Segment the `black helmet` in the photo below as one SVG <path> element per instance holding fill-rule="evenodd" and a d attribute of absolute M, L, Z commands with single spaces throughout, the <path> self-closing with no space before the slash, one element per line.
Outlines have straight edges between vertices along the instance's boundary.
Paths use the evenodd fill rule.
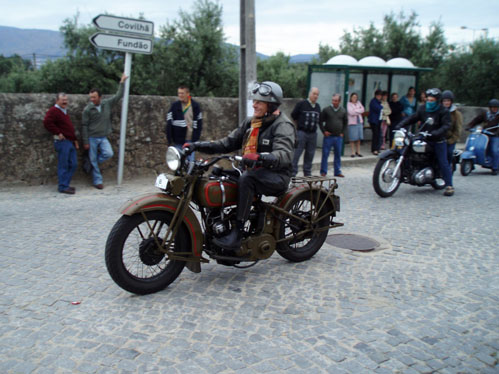
<path fill-rule="evenodd" d="M 488 107 L 499 107 L 499 100 L 497 99 L 491 99 L 488 104 Z"/>
<path fill-rule="evenodd" d="M 454 101 L 454 96 L 453 92 L 449 90 L 444 90 L 441 96 L 442 100 L 447 99 L 452 101 L 453 103 Z"/>
<path fill-rule="evenodd" d="M 436 98 L 438 102 L 439 101 L 440 101 L 442 94 L 440 89 L 436 88 L 432 88 L 427 90 L 426 89 L 426 93 L 425 91 L 427 97 L 431 96 Z"/>
<path fill-rule="evenodd" d="M 271 103 L 276 109 L 282 102 L 283 96 L 283 92 L 281 87 L 276 83 L 269 81 L 265 81 L 260 83 L 256 82 L 251 89 L 251 99 Z"/>

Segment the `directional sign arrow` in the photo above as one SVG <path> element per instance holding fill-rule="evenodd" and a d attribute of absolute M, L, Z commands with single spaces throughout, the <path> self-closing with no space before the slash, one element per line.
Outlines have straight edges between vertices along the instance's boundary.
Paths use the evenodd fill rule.
<path fill-rule="evenodd" d="M 102 33 L 94 33 L 89 39 L 90 41 L 95 47 L 105 49 L 134 53 L 151 54 L 152 52 L 152 40 L 128 36 L 108 34 Z"/>
<path fill-rule="evenodd" d="M 101 14 L 101 15 L 96 16 L 93 20 L 94 25 L 101 29 L 142 35 L 143 36 L 153 36 L 154 24 L 153 22 L 138 19 L 134 19 Z"/>

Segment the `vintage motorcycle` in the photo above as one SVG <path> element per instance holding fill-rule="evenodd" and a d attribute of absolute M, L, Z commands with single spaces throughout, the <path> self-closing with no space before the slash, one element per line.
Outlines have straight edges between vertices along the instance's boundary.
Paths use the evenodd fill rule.
<path fill-rule="evenodd" d="M 442 179 L 437 161 L 432 148 L 425 139 L 430 133 L 423 131 L 416 135 L 405 129 L 400 129 L 395 131 L 394 138 L 394 147 L 381 153 L 373 174 L 373 187 L 377 194 L 382 197 L 390 197 L 396 192 L 401 183 L 406 183 L 418 186 L 430 185 L 435 189 L 440 190 L 445 188 L 445 183 Z M 426 126 L 431 126 L 434 120 L 430 117 L 421 127 L 421 130 Z"/>
<path fill-rule="evenodd" d="M 189 161 L 185 153 L 169 146 L 165 160 L 173 174 L 161 174 L 157 177 L 155 185 L 161 192 L 142 195 L 126 203 L 121 209 L 122 216 L 114 225 L 107 239 L 105 251 L 106 266 L 111 277 L 121 288 L 136 294 L 150 294 L 164 289 L 177 278 L 185 266 L 195 273 L 201 272 L 201 263 L 209 262 L 205 255 L 223 265 L 244 268 L 255 265 L 259 261 L 269 258 L 275 251 L 289 261 L 298 262 L 310 259 L 320 249 L 326 238 L 329 229 L 344 225 L 333 220 L 340 208 L 340 199 L 335 193 L 337 186 L 336 179 L 328 177 L 300 177 L 292 179 L 289 187 L 271 201 L 266 201 L 259 195 L 254 200 L 241 247 L 236 251 L 227 251 L 213 244 L 213 239 L 227 234 L 235 223 L 236 206 L 238 189 L 237 182 L 241 174 L 242 156 L 222 155 L 203 160 Z M 223 168 L 218 162 L 232 164 L 232 168 Z"/>
<path fill-rule="evenodd" d="M 484 168 L 492 169 L 492 156 L 488 152 L 489 136 L 494 135 L 489 131 L 498 127 L 496 126 L 484 129 L 480 126 L 470 129 L 470 134 L 466 141 L 465 150 L 459 154 L 460 167 L 460 171 L 463 176 L 467 176 L 475 169 L 475 165 L 480 165 Z"/>

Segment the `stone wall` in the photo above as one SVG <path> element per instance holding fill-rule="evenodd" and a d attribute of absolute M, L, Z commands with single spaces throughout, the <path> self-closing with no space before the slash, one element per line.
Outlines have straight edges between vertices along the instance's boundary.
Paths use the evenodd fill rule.
<path fill-rule="evenodd" d="M 23 183 L 31 185 L 53 183 L 57 182 L 57 162 L 52 136 L 43 126 L 43 119 L 46 112 L 55 102 L 55 94 L 0 94 L 0 183 Z M 167 110 L 176 97 L 145 96 L 130 96 L 129 103 L 124 173 L 124 179 L 140 176 L 153 176 L 165 170 L 166 137 L 164 131 Z M 204 126 L 201 139 L 206 140 L 218 139 L 224 136 L 238 125 L 238 99 L 230 98 L 204 98 L 196 98 L 203 108 Z M 121 104 L 115 106 L 113 113 L 113 132 L 109 138 L 115 153 L 113 158 L 101 165 L 105 181 L 116 181 L 119 149 L 119 140 Z M 81 127 L 81 114 L 88 101 L 88 95 L 68 95 L 68 111 L 79 134 Z M 297 101 L 296 99 L 286 99 L 282 107 L 284 112 L 289 114 Z M 79 165 L 74 179 L 91 180 L 81 169 L 81 150 L 79 156 Z"/>

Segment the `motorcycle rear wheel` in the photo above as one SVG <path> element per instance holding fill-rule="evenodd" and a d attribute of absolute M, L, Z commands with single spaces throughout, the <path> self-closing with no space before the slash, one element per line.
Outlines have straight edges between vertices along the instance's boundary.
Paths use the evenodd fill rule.
<path fill-rule="evenodd" d="M 146 222 L 141 214 L 137 214 L 130 216 L 122 216 L 114 225 L 107 239 L 105 251 L 105 261 L 109 274 L 118 286 L 130 292 L 141 295 L 157 292 L 164 289 L 177 278 L 187 262 L 176 260 L 169 260 L 167 255 L 158 250 L 154 234 L 160 243 L 162 242 L 173 216 L 171 212 L 161 211 L 145 212 L 147 218 Z M 186 252 L 190 245 L 190 239 L 186 229 L 183 225 L 176 234 L 174 250 Z"/>
<path fill-rule="evenodd" d="M 461 161 L 460 170 L 462 176 L 466 176 L 470 174 L 473 169 L 473 161 L 468 159 Z"/>
<path fill-rule="evenodd" d="M 400 185 L 401 181 L 400 177 L 401 175 L 401 170 L 399 169 L 396 176 L 392 176 L 391 174 L 396 165 L 397 161 L 395 157 L 391 157 L 386 159 L 380 159 L 377 163 L 374 170 L 373 175 L 373 186 L 375 191 L 379 196 L 384 197 L 390 197 L 396 192 Z"/>
<path fill-rule="evenodd" d="M 277 252 L 284 258 L 293 262 L 301 262 L 309 259 L 317 253 L 326 239 L 328 232 L 325 228 L 329 226 L 330 217 L 329 215 L 319 221 L 314 217 L 313 212 L 320 208 L 322 209 L 315 217 L 320 217 L 333 209 L 331 204 L 326 204 L 321 208 L 322 202 L 320 198 L 317 205 L 317 192 L 311 194 L 308 190 L 298 196 L 288 207 L 287 211 L 305 220 L 307 223 L 287 215 L 282 217 L 283 221 L 280 226 L 279 235 L 280 239 L 288 238 L 289 240 L 281 242 L 277 244 Z M 304 234 L 297 235 L 306 230 L 310 230 Z"/>

